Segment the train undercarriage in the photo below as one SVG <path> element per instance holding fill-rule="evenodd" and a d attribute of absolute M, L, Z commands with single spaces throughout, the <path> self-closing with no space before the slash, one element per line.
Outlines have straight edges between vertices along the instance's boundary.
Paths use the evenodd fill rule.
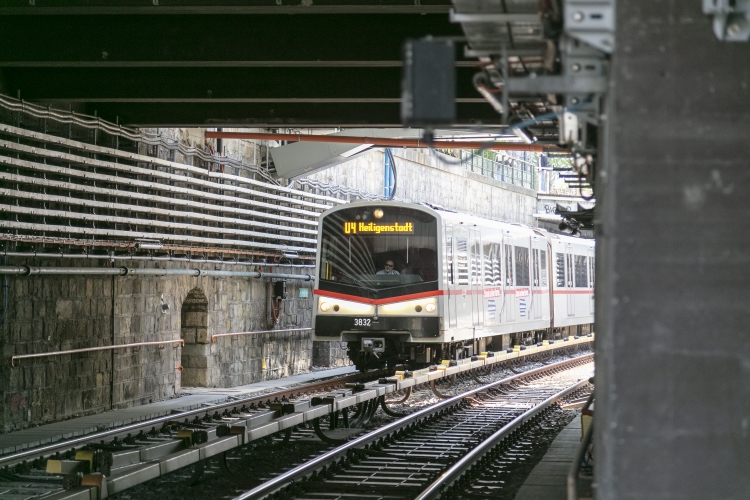
<path fill-rule="evenodd" d="M 405 366 L 411 369 L 418 369 L 440 363 L 444 360 L 457 360 L 471 357 L 483 352 L 511 349 L 515 346 L 526 346 L 535 345 L 545 340 L 561 340 L 568 337 L 585 335 L 594 331 L 591 324 L 537 330 L 484 337 L 466 341 L 439 343 L 428 343 L 402 342 L 399 335 L 382 334 L 347 341 L 348 357 L 359 370 L 390 368 Z"/>

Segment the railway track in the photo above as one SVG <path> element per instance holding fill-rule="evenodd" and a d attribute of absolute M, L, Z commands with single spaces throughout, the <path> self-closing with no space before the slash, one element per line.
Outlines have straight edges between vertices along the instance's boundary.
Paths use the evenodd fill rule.
<path fill-rule="evenodd" d="M 578 381 L 584 373 L 590 372 L 592 354 L 515 375 L 463 393 L 409 415 L 355 439 L 268 481 L 238 496 L 235 500 L 255 500 L 275 496 L 287 499 L 321 500 L 334 498 L 381 499 L 428 499 L 440 497 L 456 482 L 508 435 L 543 412 L 560 399 L 572 394 L 578 395 L 588 384 L 588 375 Z"/>
<path fill-rule="evenodd" d="M 97 499 L 111 496 L 163 475 L 189 467 L 199 476 L 208 460 L 217 457 L 223 471 L 228 472 L 226 465 L 227 452 L 256 440 L 282 435 L 284 443 L 288 441 L 294 430 L 306 427 L 305 431 L 326 438 L 320 427 L 320 418 L 328 420 L 330 425 L 345 426 L 366 423 L 379 407 L 389 411 L 383 397 L 389 393 L 409 394 L 414 387 L 431 388 L 438 394 L 435 381 L 454 379 L 457 374 L 470 374 L 477 380 L 493 366 L 502 365 L 513 371 L 527 360 L 544 361 L 554 352 L 571 354 L 581 346 L 588 347 L 593 338 L 584 337 L 552 347 L 502 353 L 493 359 L 466 360 L 455 366 L 442 366 L 433 371 L 422 370 L 382 379 L 383 373 L 357 374 L 179 413 L 141 422 L 0 457 L 0 489 L 5 492 L 5 498 L 28 499 L 42 496 L 50 500 Z M 374 375 L 382 378 L 368 382 Z"/>

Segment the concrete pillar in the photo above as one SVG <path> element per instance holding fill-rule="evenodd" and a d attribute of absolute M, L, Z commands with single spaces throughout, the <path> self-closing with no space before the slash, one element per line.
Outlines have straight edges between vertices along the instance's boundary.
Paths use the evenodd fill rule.
<path fill-rule="evenodd" d="M 750 499 L 750 188 L 750 43 L 727 43 L 716 40 L 710 18 L 702 13 L 700 1 L 618 0 L 615 50 L 602 165 L 597 176 L 597 262 L 595 456 L 596 497 L 602 499 Z"/>

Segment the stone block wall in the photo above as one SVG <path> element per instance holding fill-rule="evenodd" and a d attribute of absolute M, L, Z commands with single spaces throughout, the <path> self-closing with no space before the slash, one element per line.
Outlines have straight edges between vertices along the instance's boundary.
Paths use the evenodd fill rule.
<path fill-rule="evenodd" d="M 85 414 L 139 405 L 179 395 L 183 385 L 229 387 L 308 371 L 311 365 L 312 345 L 310 332 L 299 332 L 218 338 L 214 344 L 209 341 L 214 333 L 266 330 L 274 327 L 270 314 L 269 282 L 254 279 L 180 276 L 148 277 L 64 276 L 8 276 L 8 310 L 4 324 L 0 328 L 0 351 L 6 360 L 15 355 L 95 347 L 120 344 L 185 338 L 185 347 L 147 346 L 19 360 L 13 368 L 6 362 L 0 363 L 0 416 L 3 432 Z M 312 299 L 299 297 L 299 287 L 313 288 L 311 283 L 289 281 L 278 328 L 310 327 Z M 105 264 L 94 261 L 9 259 L 8 265 L 64 267 L 97 267 Z M 200 290 L 205 298 L 205 315 L 194 314 L 193 290 Z M 201 267 L 177 263 L 165 263 L 163 267 Z M 207 328 L 196 326 L 206 320 Z M 168 304 L 170 309 L 163 311 L 162 304 Z M 229 271 L 240 267 L 225 266 Z M 201 372 L 203 377 L 190 377 Z"/>
<path fill-rule="evenodd" d="M 312 357 L 313 355 L 313 365 L 323 367 L 341 367 L 351 364 L 347 351 L 348 347 L 346 342 L 316 341 L 313 344 Z"/>

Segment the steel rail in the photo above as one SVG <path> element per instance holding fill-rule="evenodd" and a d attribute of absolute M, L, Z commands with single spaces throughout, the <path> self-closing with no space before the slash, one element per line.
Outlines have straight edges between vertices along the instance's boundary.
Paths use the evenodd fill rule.
<path fill-rule="evenodd" d="M 175 174 L 162 170 L 145 168 L 121 163 L 116 163 L 53 150 L 45 149 L 0 139 L 0 150 L 8 150 L 33 155 L 58 161 L 64 161 L 70 165 L 105 168 L 111 170 L 186 183 L 194 183 L 198 181 L 205 187 L 247 195 L 270 199 L 324 210 L 331 207 L 330 205 L 304 200 L 299 197 L 293 198 L 269 192 L 251 189 L 232 184 L 217 182 L 221 180 L 228 180 L 224 176 L 212 181 L 207 170 L 199 169 L 192 167 L 193 173 L 209 178 L 209 180 L 190 177 L 186 174 Z"/>
<path fill-rule="evenodd" d="M 157 345 L 180 344 L 184 347 L 184 340 L 178 339 L 179 340 L 161 341 L 143 342 L 105 346 L 58 351 L 20 355 L 14 355 L 9 358 L 9 363 L 11 367 L 15 367 L 15 361 L 23 359 L 28 359 L 54 356 L 90 352 L 122 349 L 132 347 L 136 347 Z"/>
<path fill-rule="evenodd" d="M 371 144 L 376 147 L 442 148 L 457 149 L 474 149 L 543 152 L 550 150 L 556 151 L 561 150 L 556 146 L 489 141 L 485 142 L 478 141 L 442 140 L 426 141 L 422 139 L 408 139 L 356 136 L 343 136 L 298 134 L 266 133 L 234 132 L 220 132 L 206 131 L 205 138 L 238 139 L 274 140 L 283 140 L 295 142 L 312 142 L 358 144 Z"/>
<path fill-rule="evenodd" d="M 298 245 L 309 244 L 314 244 L 318 241 L 314 237 L 294 236 L 259 232 L 253 230 L 223 227 L 205 226 L 197 224 L 151 219 L 144 224 L 144 220 L 136 217 L 125 217 L 112 215 L 92 214 L 84 212 L 78 212 L 63 210 L 56 210 L 19 206 L 8 204 L 0 204 L 0 213 L 17 214 L 39 217 L 48 217 L 58 219 L 66 219 L 88 223 L 102 223 L 116 225 L 135 226 L 139 225 L 149 227 L 155 231 L 170 229 L 242 237 L 279 240 L 291 242 Z M 188 212 L 169 214 L 174 217 L 190 217 Z M 118 208 L 107 208 L 111 210 L 130 210 L 126 204 Z M 239 224 L 232 219 L 226 219 L 220 222 L 227 224 Z M 288 230 L 280 225 L 277 230 Z"/>
<path fill-rule="evenodd" d="M 50 142 L 57 145 L 119 158 L 161 166 L 198 174 L 211 178 L 228 180 L 303 197 L 341 204 L 347 202 L 336 198 L 303 191 L 267 182 L 260 181 L 246 177 L 218 172 L 210 172 L 203 168 L 163 159 L 86 143 L 47 134 L 32 131 L 6 124 L 0 124 L 0 131 L 12 135 L 42 142 Z M 196 149 L 196 153 L 202 160 L 215 163 L 226 163 L 236 168 L 243 168 L 265 176 L 263 171 L 257 171 L 229 158 L 204 155 L 202 151 Z M 142 136 L 137 141 L 148 142 L 150 141 Z M 0 96 L 0 107 L 4 104 L 3 99 L 7 96 Z M 187 152 L 182 152 L 187 156 L 196 156 Z M 175 142 L 175 149 L 180 149 L 179 144 Z M 107 132 L 117 134 L 117 130 Z M 102 126 L 108 122 L 101 121 Z"/>
<path fill-rule="evenodd" d="M 0 189 L 0 196 L 19 199 L 19 198 L 38 202 L 58 203 L 64 205 L 74 205 L 83 207 L 116 211 L 128 211 L 132 213 L 140 213 L 154 215 L 168 216 L 193 220 L 208 221 L 269 229 L 276 231 L 284 231 L 303 234 L 317 235 L 317 230 L 308 228 L 285 226 L 246 219 L 227 216 L 220 216 L 182 210 L 168 209 L 124 203 L 118 203 L 99 201 L 89 199 L 39 193 L 14 189 Z M 261 233 L 269 238 L 282 239 L 286 236 L 268 233 Z"/>
<path fill-rule="evenodd" d="M 355 373 L 351 375 L 323 380 L 302 386 L 236 400 L 229 402 L 216 404 L 150 419 L 100 432 L 58 442 L 44 446 L 32 448 L 9 455 L 0 456 L 0 466 L 15 464 L 27 459 L 36 458 L 59 451 L 65 451 L 76 446 L 99 441 L 108 437 L 115 437 L 157 425 L 166 422 L 180 420 L 191 416 L 238 406 L 249 403 L 301 393 L 305 391 L 315 390 L 316 387 L 327 387 L 333 384 L 340 385 L 352 381 L 359 380 L 367 375 Z M 382 371 L 368 374 L 378 376 L 383 375 Z"/>
<path fill-rule="evenodd" d="M 78 114 L 72 111 L 68 112 L 59 112 L 49 107 L 40 107 L 22 100 L 17 100 L 0 95 L 0 107 L 13 111 L 29 114 L 37 118 L 48 119 L 61 123 L 79 126 L 90 129 L 102 130 L 111 135 L 123 137 L 133 141 L 164 148 L 170 151 L 177 151 L 188 157 L 197 157 L 201 160 L 210 163 L 216 163 L 251 172 L 264 178 L 271 186 L 279 186 L 278 182 L 260 168 L 225 156 L 221 157 L 194 147 L 187 147 L 175 140 L 170 141 L 160 135 L 150 136 L 142 132 L 130 134 L 127 128 L 89 115 Z M 69 147 L 77 147 L 76 145 L 88 144 L 15 127 L 6 124 L 0 125 L 6 133 L 28 137 L 47 142 L 43 137 L 54 137 L 56 143 L 63 144 L 66 140 Z M 127 155 L 127 151 L 114 150 Z M 101 146 L 91 145 L 100 148 Z"/>
<path fill-rule="evenodd" d="M 418 411 L 384 426 L 372 432 L 348 442 L 293 469 L 281 474 L 258 486 L 234 498 L 234 500 L 254 500 L 266 497 L 291 483 L 308 475 L 319 468 L 337 459 L 348 451 L 365 445 L 435 413 L 461 403 L 465 398 L 515 380 L 540 374 L 549 371 L 554 371 L 567 365 L 586 360 L 593 359 L 593 353 L 520 373 L 470 390 Z"/>
<path fill-rule="evenodd" d="M 493 434 L 470 451 L 456 463 L 443 473 L 413 500 L 431 500 L 440 497 L 446 488 L 456 481 L 489 451 L 511 432 L 549 406 L 566 395 L 584 386 L 589 383 L 588 379 L 577 382 L 543 401 L 514 419 Z"/>
<path fill-rule="evenodd" d="M 95 229 L 87 227 L 29 223 L 4 220 L 0 222 L 0 227 L 50 233 L 50 232 L 91 236 L 115 237 L 133 239 L 140 238 L 157 239 L 165 241 L 200 243 L 222 245 L 230 245 L 260 248 L 264 250 L 289 251 L 316 253 L 315 247 L 301 247 L 262 243 L 254 240 L 244 240 L 198 237 L 187 235 L 179 235 L 168 233 L 108 229 Z M 226 250 L 227 254 L 232 250 Z"/>
<path fill-rule="evenodd" d="M 191 188 L 185 188 L 169 184 L 164 184 L 125 177 L 96 173 L 87 170 L 71 168 L 35 161 L 26 160 L 0 155 L 0 164 L 15 168 L 24 169 L 51 174 L 79 178 L 84 180 L 101 181 L 109 184 L 167 192 L 174 194 L 193 196 L 199 198 L 230 202 L 255 207 L 260 207 L 297 214 L 305 216 L 318 217 L 321 212 L 294 208 L 282 205 L 243 198 L 238 195 L 228 196 Z M 204 181 L 196 178 L 189 181 L 178 181 L 184 184 L 190 185 L 199 184 Z M 152 176 L 151 170 L 146 170 L 147 171 L 139 175 Z M 220 191 L 231 191 L 226 188 L 215 188 Z M 128 196 L 121 190 L 117 196 Z M 118 170 L 113 168 L 103 167 L 109 170 Z M 248 192 L 250 196 L 258 196 Z M 130 172 L 136 176 L 135 172 Z"/>
<path fill-rule="evenodd" d="M 287 332 L 308 331 L 312 331 L 312 328 L 308 327 L 303 328 L 296 328 L 275 330 L 253 331 L 226 333 L 224 333 L 211 335 L 210 342 L 215 344 L 216 340 L 214 339 L 221 337 L 243 336 L 246 335 L 257 335 L 271 333 L 283 333 Z"/>
<path fill-rule="evenodd" d="M 161 203 L 171 205 L 208 210 L 225 213 L 263 217 L 274 220 L 316 226 L 318 225 L 317 217 L 313 220 L 262 212 L 254 210 L 207 203 L 200 201 L 169 197 L 146 193 L 138 193 L 129 190 L 126 196 L 132 200 L 138 200 Z M 122 191 L 76 183 L 32 177 L 0 171 L 0 180 L 37 187 L 47 187 L 87 194 L 112 196 L 116 198 L 123 196 Z M 283 228 L 287 226 L 269 225 L 273 229 Z M 230 201 L 234 199 L 230 197 L 223 201 Z"/>

